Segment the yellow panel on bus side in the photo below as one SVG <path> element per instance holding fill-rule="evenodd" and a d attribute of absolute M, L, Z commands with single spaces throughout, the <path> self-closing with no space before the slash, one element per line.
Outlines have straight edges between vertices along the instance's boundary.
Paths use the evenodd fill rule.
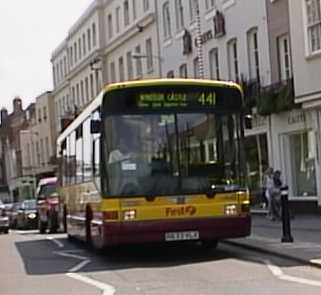
<path fill-rule="evenodd" d="M 136 215 L 133 220 L 148 220 L 171 219 L 196 218 L 205 217 L 222 217 L 225 213 L 225 205 L 236 205 L 239 211 L 238 197 L 237 193 L 226 193 L 222 194 L 218 194 L 213 198 L 209 198 L 205 195 L 166 196 L 156 197 L 153 201 L 148 201 L 144 198 L 120 198 L 121 213 L 122 218 L 126 213 L 134 210 Z"/>

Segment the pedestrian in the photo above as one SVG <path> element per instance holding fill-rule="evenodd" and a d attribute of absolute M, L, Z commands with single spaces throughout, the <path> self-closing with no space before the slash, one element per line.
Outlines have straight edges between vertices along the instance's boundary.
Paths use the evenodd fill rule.
<path fill-rule="evenodd" d="M 281 219 L 281 208 L 280 204 L 281 200 L 281 193 L 282 183 L 281 176 L 281 172 L 280 170 L 276 170 L 273 174 L 273 187 L 271 191 L 271 219 L 272 221 Z"/>
<path fill-rule="evenodd" d="M 271 194 L 274 186 L 273 181 L 273 168 L 270 167 L 265 171 L 264 176 L 263 185 L 264 195 L 266 206 L 266 207 L 268 211 L 267 216 L 270 217 L 271 215 Z"/>

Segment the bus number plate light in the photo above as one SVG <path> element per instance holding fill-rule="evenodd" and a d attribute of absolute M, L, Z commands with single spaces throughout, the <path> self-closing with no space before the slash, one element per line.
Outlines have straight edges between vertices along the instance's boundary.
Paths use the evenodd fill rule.
<path fill-rule="evenodd" d="M 225 207 L 224 214 L 229 216 L 233 215 L 237 215 L 237 206 L 234 204 L 230 204 L 232 205 L 226 205 Z"/>
<path fill-rule="evenodd" d="M 123 212 L 123 216 L 125 221 L 134 220 L 136 217 L 136 210 L 130 209 L 132 210 L 127 210 Z"/>

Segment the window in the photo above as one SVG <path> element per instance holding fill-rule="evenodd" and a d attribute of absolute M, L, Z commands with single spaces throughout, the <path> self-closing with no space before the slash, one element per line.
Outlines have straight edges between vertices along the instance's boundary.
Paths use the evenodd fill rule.
<path fill-rule="evenodd" d="M 164 35 L 164 39 L 167 39 L 171 37 L 172 36 L 171 31 L 171 27 L 170 12 L 169 3 L 168 1 L 164 3 L 163 8 L 163 23 Z"/>
<path fill-rule="evenodd" d="M 147 71 L 149 72 L 153 71 L 153 60 L 152 43 L 152 39 L 150 38 L 146 40 L 146 48 L 147 64 Z"/>
<path fill-rule="evenodd" d="M 50 161 L 50 150 L 49 143 L 49 139 L 47 136 L 45 139 L 46 156 L 47 158 L 46 163 L 49 163 Z"/>
<path fill-rule="evenodd" d="M 148 9 L 149 11 L 149 0 L 143 0 L 143 9 L 145 13 Z"/>
<path fill-rule="evenodd" d="M 183 29 L 184 27 L 184 11 L 182 3 L 182 0 L 175 0 L 175 4 L 176 20 L 176 30 L 178 31 Z"/>
<path fill-rule="evenodd" d="M 110 73 L 111 81 L 112 83 L 116 82 L 116 77 L 115 64 L 116 63 L 112 62 L 110 64 Z"/>
<path fill-rule="evenodd" d="M 64 67 L 64 76 L 68 75 L 67 74 L 67 59 L 65 55 L 63 59 Z"/>
<path fill-rule="evenodd" d="M 316 52 L 321 50 L 321 7 L 320 0 L 305 0 L 306 5 L 307 23 L 307 30 L 308 40 L 309 52 L 312 53 Z"/>
<path fill-rule="evenodd" d="M 97 41 L 96 26 L 96 25 L 94 22 L 92 25 L 92 32 L 93 42 L 92 40 L 93 47 L 96 47 Z"/>
<path fill-rule="evenodd" d="M 133 70 L 132 55 L 131 51 L 130 51 L 128 52 L 127 52 L 126 56 L 127 62 L 127 66 L 128 80 L 132 80 L 133 78 Z"/>
<path fill-rule="evenodd" d="M 206 10 L 211 10 L 209 9 L 215 8 L 215 0 L 206 0 Z"/>
<path fill-rule="evenodd" d="M 73 66 L 73 48 L 71 47 L 69 48 L 70 62 L 71 66 Z"/>
<path fill-rule="evenodd" d="M 129 5 L 128 0 L 125 0 L 124 3 L 124 25 L 127 26 L 129 25 Z"/>
<path fill-rule="evenodd" d="M 99 71 L 95 71 L 95 75 L 96 87 L 96 94 L 98 94 L 100 90 L 100 82 L 99 75 Z"/>
<path fill-rule="evenodd" d="M 199 5 L 198 0 L 189 0 L 190 12 L 190 19 L 191 21 L 195 21 L 196 20 L 197 12 L 198 14 L 198 9 Z"/>
<path fill-rule="evenodd" d="M 40 152 L 41 166 L 44 166 L 45 162 L 44 146 L 44 142 L 43 139 L 40 139 Z"/>
<path fill-rule="evenodd" d="M 193 61 L 194 73 L 194 77 L 196 78 L 200 78 L 200 70 L 199 59 L 197 56 L 196 59 L 195 57 Z"/>
<path fill-rule="evenodd" d="M 92 100 L 95 96 L 94 87 L 94 78 L 92 72 L 90 75 L 90 82 L 91 94 L 91 98 Z"/>
<path fill-rule="evenodd" d="M 254 80 L 259 81 L 260 79 L 259 57 L 258 43 L 257 28 L 254 28 L 247 33 L 248 50 L 249 64 L 249 75 L 251 80 Z"/>
<path fill-rule="evenodd" d="M 113 27 L 112 14 L 109 14 L 108 17 L 108 36 L 110 40 L 113 36 Z"/>
<path fill-rule="evenodd" d="M 75 88 L 73 85 L 72 90 L 72 106 L 74 106 L 76 99 L 75 92 Z"/>
<path fill-rule="evenodd" d="M 41 110 L 39 107 L 38 114 L 38 122 L 41 122 L 42 121 Z"/>
<path fill-rule="evenodd" d="M 136 1 L 138 0 L 132 0 L 133 10 L 133 19 L 136 20 L 137 16 L 137 11 L 136 13 L 137 8 L 137 4 Z"/>
<path fill-rule="evenodd" d="M 141 58 L 137 58 L 136 61 L 136 71 L 137 77 L 141 77 L 143 73 L 142 72 L 142 62 Z M 140 55 L 141 53 L 141 48 L 139 44 L 138 46 L 136 46 L 135 50 L 135 54 Z"/>
<path fill-rule="evenodd" d="M 91 180 L 92 178 L 92 164 L 91 166 L 92 158 L 92 136 L 90 130 L 90 125 L 91 119 L 90 117 L 84 121 L 83 126 L 83 151 L 84 149 L 83 158 L 83 165 L 84 181 L 86 182 Z"/>
<path fill-rule="evenodd" d="M 82 57 L 82 51 L 81 42 L 81 38 L 79 38 L 78 41 L 78 51 L 79 59 L 83 58 Z"/>
<path fill-rule="evenodd" d="M 291 78 L 292 76 L 291 62 L 290 47 L 289 37 L 290 36 L 287 35 L 280 37 L 277 39 L 278 49 L 279 62 L 280 80 L 287 80 Z"/>
<path fill-rule="evenodd" d="M 84 92 L 84 86 L 83 79 L 80 84 L 81 99 L 81 101 L 82 107 L 85 103 Z"/>
<path fill-rule="evenodd" d="M 119 79 L 120 81 L 124 81 L 125 77 L 124 76 L 124 64 L 123 57 L 119 57 L 118 61 L 119 69 Z"/>
<path fill-rule="evenodd" d="M 86 77 L 85 80 L 85 90 L 86 96 L 85 99 L 87 103 L 89 100 L 89 86 L 88 77 Z"/>
<path fill-rule="evenodd" d="M 80 104 L 80 92 L 79 85 L 77 82 L 76 89 L 76 98 L 77 104 L 76 105 L 78 108 L 79 110 Z"/>
<path fill-rule="evenodd" d="M 116 32 L 119 33 L 120 29 L 120 7 L 117 7 L 116 10 Z"/>
<path fill-rule="evenodd" d="M 229 41 L 227 46 L 228 52 L 228 56 L 229 74 L 229 79 L 233 81 L 238 81 L 239 73 L 238 59 L 237 46 L 237 40 L 235 39 Z"/>
<path fill-rule="evenodd" d="M 210 72 L 210 78 L 214 80 L 219 80 L 220 78 L 219 60 L 218 52 L 218 48 L 213 48 L 209 53 Z"/>
<path fill-rule="evenodd" d="M 83 143 L 83 129 L 81 124 L 76 130 L 76 173 L 75 177 L 76 183 L 82 183 L 83 181 L 83 160 L 84 156 Z"/>
<path fill-rule="evenodd" d="M 45 122 L 47 119 L 47 108 L 48 107 L 44 106 L 43 111 L 43 116 Z"/>
<path fill-rule="evenodd" d="M 315 164 L 316 148 L 315 133 L 312 131 L 305 131 L 305 132 L 289 135 L 290 162 L 291 168 L 290 166 L 292 177 L 292 187 L 294 196 L 317 196 L 316 183 L 316 173 Z"/>
<path fill-rule="evenodd" d="M 186 64 L 182 64 L 179 68 L 179 74 L 181 78 L 187 78 L 188 75 L 187 70 L 187 66 Z"/>
<path fill-rule="evenodd" d="M 91 30 L 89 29 L 87 29 L 87 40 L 88 44 L 87 45 L 89 46 L 87 46 L 89 53 L 91 50 Z"/>
<path fill-rule="evenodd" d="M 75 64 L 77 62 L 78 58 L 77 43 L 76 41 L 74 44 L 74 56 Z"/>
<path fill-rule="evenodd" d="M 86 37 L 84 32 L 82 36 L 83 40 L 83 54 L 86 55 Z"/>

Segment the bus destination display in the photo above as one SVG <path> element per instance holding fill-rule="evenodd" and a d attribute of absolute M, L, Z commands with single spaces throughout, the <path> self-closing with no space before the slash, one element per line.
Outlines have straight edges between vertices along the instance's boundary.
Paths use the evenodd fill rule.
<path fill-rule="evenodd" d="M 216 92 L 205 92 L 177 93 L 173 92 L 171 93 L 140 93 L 137 97 L 137 108 L 173 108 L 178 107 L 182 108 L 195 107 L 204 107 L 208 108 L 215 107 L 216 103 Z"/>

